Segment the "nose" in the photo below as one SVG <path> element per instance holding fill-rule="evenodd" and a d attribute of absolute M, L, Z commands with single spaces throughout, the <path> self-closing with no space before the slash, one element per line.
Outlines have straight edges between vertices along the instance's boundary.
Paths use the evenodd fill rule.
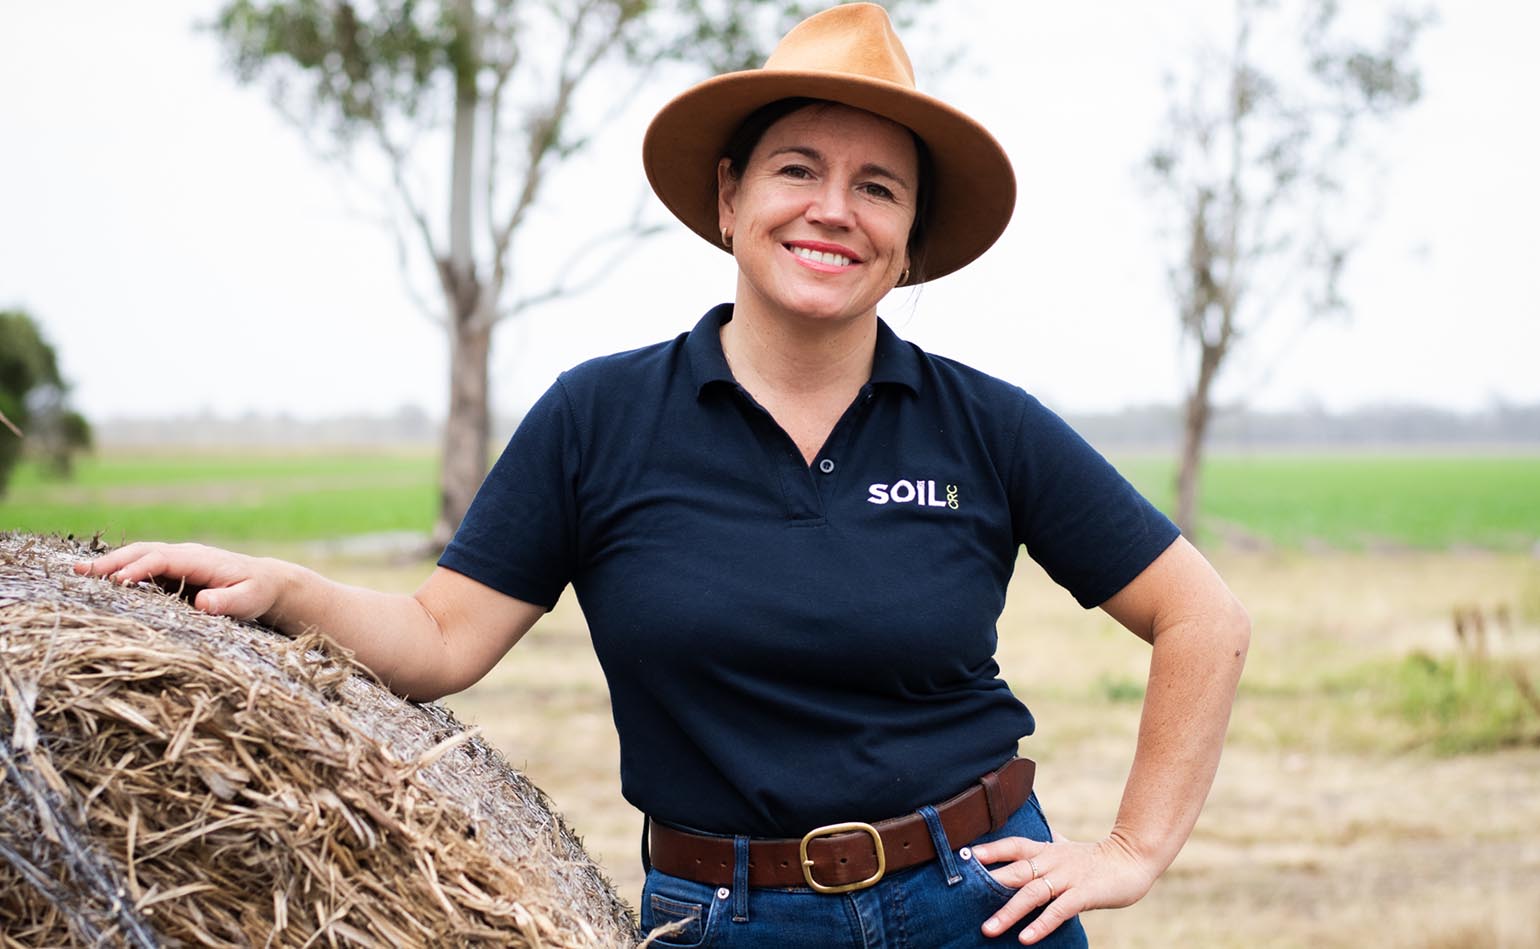
<path fill-rule="evenodd" d="M 831 179 L 823 182 L 811 199 L 804 215 L 811 222 L 823 224 L 834 227 L 846 228 L 852 225 L 852 204 L 848 187 L 844 184 Z"/>

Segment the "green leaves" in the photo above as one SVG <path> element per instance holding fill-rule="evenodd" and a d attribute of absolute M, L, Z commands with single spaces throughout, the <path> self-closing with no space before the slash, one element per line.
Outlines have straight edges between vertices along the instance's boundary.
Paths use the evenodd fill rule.
<path fill-rule="evenodd" d="M 91 447 L 90 424 L 65 404 L 68 389 L 59 372 L 57 356 L 30 315 L 20 310 L 0 311 L 0 414 L 11 425 L 0 425 L 0 494 L 3 494 L 12 469 L 25 448 L 42 458 L 55 472 L 67 473 L 74 455 Z M 24 437 L 13 434 L 18 429 Z"/>
<path fill-rule="evenodd" d="M 474 73 L 477 67 L 469 52 L 472 48 L 453 18 L 436 4 L 422 5 L 413 0 L 381 0 L 364 4 L 315 0 L 235 0 L 222 8 L 211 27 L 224 43 L 237 76 L 244 82 L 269 81 L 281 102 L 301 97 L 313 116 L 327 122 L 339 137 L 350 138 L 360 126 L 378 122 L 393 110 L 416 116 L 425 100 L 436 93 L 436 78 L 459 72 Z"/>

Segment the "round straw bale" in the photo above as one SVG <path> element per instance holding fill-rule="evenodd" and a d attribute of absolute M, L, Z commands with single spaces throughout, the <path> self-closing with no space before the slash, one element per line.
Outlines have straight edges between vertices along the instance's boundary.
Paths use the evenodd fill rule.
<path fill-rule="evenodd" d="M 635 920 L 543 793 L 440 706 L 408 703 L 393 695 L 317 636 L 291 640 L 258 626 L 199 613 L 178 596 L 148 585 L 128 588 L 72 574 L 71 565 L 95 552 L 70 540 L 0 533 L 0 946 L 111 945 L 145 946 L 472 945 L 571 947 L 634 945 Z"/>

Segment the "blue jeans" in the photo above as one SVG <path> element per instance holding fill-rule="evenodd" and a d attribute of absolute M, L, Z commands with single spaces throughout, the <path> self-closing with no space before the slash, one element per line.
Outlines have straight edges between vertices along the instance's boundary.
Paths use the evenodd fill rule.
<path fill-rule="evenodd" d="M 643 934 L 668 923 L 683 922 L 683 929 L 651 943 L 658 947 L 766 947 L 773 949 L 856 947 L 863 949 L 944 949 L 981 946 L 1019 945 L 1018 936 L 1035 912 L 1002 936 L 987 940 L 979 929 L 984 921 L 1016 892 L 997 882 L 977 860 L 960 852 L 966 845 L 1016 835 L 1046 842 L 1052 837 L 1035 794 L 1000 829 L 972 841 L 948 841 L 932 808 L 923 808 L 939 858 L 889 875 L 870 888 L 841 894 L 819 894 L 808 888 L 714 887 L 649 870 L 643 890 L 641 914 Z M 1070 919 L 1037 945 L 1057 949 L 1088 946 L 1078 917 Z M 739 838 L 737 880 L 746 880 L 746 839 Z"/>

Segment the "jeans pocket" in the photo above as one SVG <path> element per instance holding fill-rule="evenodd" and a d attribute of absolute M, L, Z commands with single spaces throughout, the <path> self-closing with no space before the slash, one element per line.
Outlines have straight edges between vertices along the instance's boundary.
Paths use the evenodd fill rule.
<path fill-rule="evenodd" d="M 717 901 L 712 891 L 700 885 L 675 879 L 654 871 L 649 874 L 642 901 L 642 934 L 646 936 L 663 927 L 677 927 L 655 940 L 650 945 L 678 949 L 701 946 L 706 943 Z"/>
<path fill-rule="evenodd" d="M 1018 890 L 1000 883 L 976 857 L 963 861 L 963 870 L 965 878 L 971 877 L 975 882 L 987 888 L 1000 898 L 1002 902 L 1016 895 Z"/>

